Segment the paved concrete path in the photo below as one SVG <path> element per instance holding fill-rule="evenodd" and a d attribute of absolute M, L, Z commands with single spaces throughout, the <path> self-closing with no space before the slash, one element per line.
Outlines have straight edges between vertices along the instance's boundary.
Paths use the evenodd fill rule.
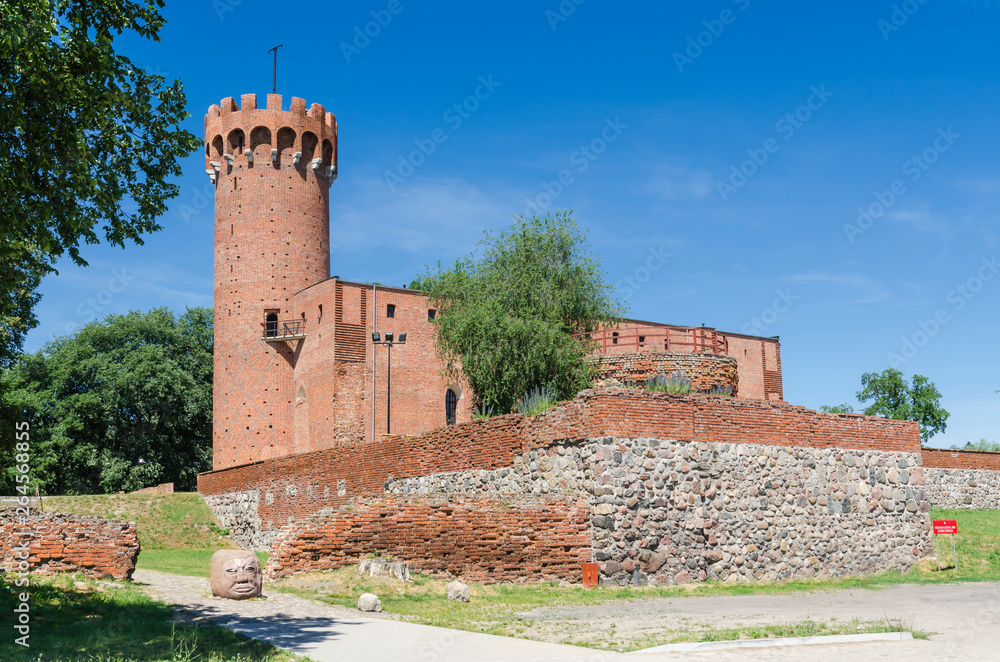
<path fill-rule="evenodd" d="M 380 618 L 365 618 L 356 611 L 273 591 L 265 601 L 238 602 L 212 598 L 207 579 L 137 570 L 133 579 L 155 597 L 182 607 L 196 619 L 207 618 L 234 630 L 322 662 L 362 659 L 368 662 L 417 660 L 452 661 L 557 660 L 587 662 L 630 660 L 634 662 L 683 659 L 722 662 L 756 660 L 808 660 L 812 662 L 843 662 L 847 660 L 979 660 L 1000 661 L 1000 584 L 901 585 L 878 591 L 849 590 L 801 594 L 656 599 L 615 604 L 615 618 L 619 620 L 665 614 L 681 614 L 698 622 L 786 622 L 817 618 L 903 619 L 916 629 L 936 632 L 930 641 L 885 642 L 647 655 L 609 653 L 568 646 L 438 628 Z M 591 622 L 600 606 L 538 610 L 537 616 L 556 617 Z"/>

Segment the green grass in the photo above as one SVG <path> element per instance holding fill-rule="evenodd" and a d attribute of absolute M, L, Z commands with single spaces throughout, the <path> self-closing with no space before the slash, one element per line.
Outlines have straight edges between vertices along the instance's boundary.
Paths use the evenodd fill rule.
<path fill-rule="evenodd" d="M 200 494 L 194 492 L 166 494 L 125 494 L 42 497 L 42 510 L 49 511 L 99 516 L 105 518 L 135 521 L 143 553 L 147 550 L 192 549 L 216 549 L 234 546 L 226 531 L 220 528 L 212 512 Z"/>
<path fill-rule="evenodd" d="M 149 598 L 137 587 L 127 582 L 90 580 L 79 575 L 63 575 L 49 577 L 31 576 L 30 597 L 30 648 L 25 648 L 15 643 L 12 629 L 0 639 L 0 660 L 46 660 L 104 662 L 148 661 L 179 662 L 187 660 L 206 662 L 288 662 L 306 659 L 282 651 L 267 643 L 252 640 L 221 627 L 208 623 L 196 627 L 174 622 L 174 615 L 169 606 Z M 13 587 L 8 580 L 0 582 L 0 610 L 10 615 L 18 602 L 13 594 L 26 589 Z"/>
<path fill-rule="evenodd" d="M 137 568 L 190 576 L 209 577 L 209 564 L 211 557 L 216 550 L 211 549 L 165 550 L 150 550 L 142 549 L 137 564 Z M 269 554 L 265 552 L 257 552 L 256 554 L 263 568 L 267 561 Z M 228 546 L 233 549 L 233 544 Z"/>

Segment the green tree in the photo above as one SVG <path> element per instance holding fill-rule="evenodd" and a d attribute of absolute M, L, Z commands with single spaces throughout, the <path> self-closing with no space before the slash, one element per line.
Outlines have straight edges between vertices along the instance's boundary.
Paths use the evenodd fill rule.
<path fill-rule="evenodd" d="M 129 240 L 142 244 L 141 235 L 160 229 L 155 219 L 166 210 L 166 201 L 177 195 L 178 187 L 167 179 L 180 174 L 179 160 L 200 146 L 199 138 L 178 126 L 188 115 L 180 80 L 167 85 L 163 76 L 148 73 L 115 51 L 115 38 L 127 32 L 156 42 L 164 21 L 159 12 L 163 0 L 0 0 L 0 135 L 6 156 L 0 172 L 0 303 L 0 365 L 10 361 L 21 346 L 25 332 L 38 323 L 32 312 L 38 279 L 54 270 L 54 262 L 67 252 L 76 264 L 85 265 L 80 246 L 99 242 L 98 225 L 106 242 L 122 247 Z"/>
<path fill-rule="evenodd" d="M 914 375 L 910 384 L 898 369 L 890 368 L 880 373 L 867 373 L 862 376 L 862 389 L 855 394 L 861 403 L 872 401 L 864 410 L 863 414 L 871 416 L 880 415 L 891 419 L 916 421 L 920 424 L 922 440 L 925 444 L 933 435 L 945 430 L 949 413 L 940 406 L 941 395 L 933 383 L 923 376 Z"/>
<path fill-rule="evenodd" d="M 6 414 L 30 423 L 32 481 L 48 494 L 102 493 L 133 490 L 171 480 L 179 490 L 194 490 L 196 473 L 211 469 L 212 361 L 213 339 L 212 310 L 194 307 L 178 317 L 164 309 L 113 316 L 86 325 L 73 335 L 59 338 L 35 354 L 25 355 L 4 375 Z M 12 493 L 14 473 L 8 468 L 0 477 L 0 492 Z M 14 466 L 9 450 L 0 452 L 0 468 Z"/>
<path fill-rule="evenodd" d="M 449 269 L 439 265 L 413 281 L 411 287 L 426 291 L 437 308 L 436 327 L 436 348 L 450 378 L 466 377 L 480 408 L 501 412 L 511 411 L 519 398 L 536 386 L 552 389 L 560 399 L 570 398 L 591 384 L 591 369 L 584 345 L 571 335 L 614 322 L 625 312 L 621 303 L 614 299 L 598 260 L 591 255 L 586 238 L 567 211 L 542 218 L 515 216 L 511 226 L 493 237 L 488 231 L 478 245 L 480 254 L 459 259 Z"/>

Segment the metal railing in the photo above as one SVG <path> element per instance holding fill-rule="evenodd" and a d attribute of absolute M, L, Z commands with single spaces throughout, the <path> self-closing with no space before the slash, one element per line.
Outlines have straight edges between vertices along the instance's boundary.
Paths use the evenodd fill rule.
<path fill-rule="evenodd" d="M 292 320 L 282 321 L 273 320 L 263 322 L 261 325 L 263 329 L 263 339 L 267 341 L 276 340 L 283 340 L 300 338 L 304 338 L 306 334 L 305 323 L 303 320 Z"/>
<path fill-rule="evenodd" d="M 683 352 L 701 354 L 728 355 L 728 342 L 726 336 L 709 327 L 683 327 L 666 326 L 650 328 L 614 328 L 602 329 L 588 333 L 574 334 L 580 340 L 593 345 L 592 353 L 602 355 L 611 355 L 644 352 Z"/>

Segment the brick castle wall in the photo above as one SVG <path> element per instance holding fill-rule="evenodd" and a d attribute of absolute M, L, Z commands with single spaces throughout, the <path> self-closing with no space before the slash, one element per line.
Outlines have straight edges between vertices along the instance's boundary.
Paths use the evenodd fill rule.
<path fill-rule="evenodd" d="M 1000 453 L 996 452 L 970 451 L 950 449 L 942 449 L 922 448 L 922 453 L 925 467 L 940 469 L 963 469 L 1000 471 Z"/>
<path fill-rule="evenodd" d="M 11 572 L 17 572 L 20 560 L 14 547 L 29 539 L 29 557 L 27 561 L 31 572 L 45 573 L 62 572 L 79 572 L 95 578 L 111 577 L 117 579 L 131 578 L 140 550 L 135 523 L 87 516 L 52 513 L 34 514 L 22 520 L 13 509 L 0 509 L 0 566 Z"/>
<path fill-rule="evenodd" d="M 578 495 L 548 496 L 505 495 L 501 496 L 462 496 L 447 498 L 397 498 L 393 497 L 354 499 L 350 509 L 328 509 L 284 528 L 274 543 L 266 570 L 267 577 L 275 578 L 298 572 L 329 570 L 358 562 L 371 552 L 408 562 L 413 569 L 432 576 L 454 576 L 476 581 L 579 580 L 581 562 L 590 559 L 589 507 L 586 498 Z"/>

